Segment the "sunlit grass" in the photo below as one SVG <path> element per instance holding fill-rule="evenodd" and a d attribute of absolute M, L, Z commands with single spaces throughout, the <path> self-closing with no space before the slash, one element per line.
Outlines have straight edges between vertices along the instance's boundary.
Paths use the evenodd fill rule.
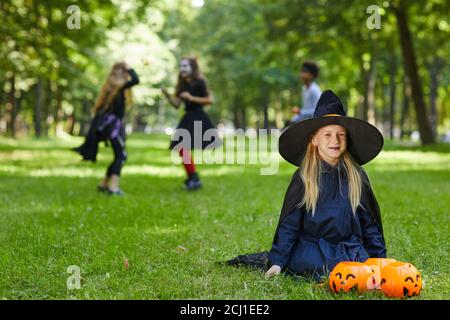
<path fill-rule="evenodd" d="M 0 138 L 0 256 L 0 297 L 25 299 L 36 298 L 76 298 L 83 299 L 130 298 L 169 299 L 173 298 L 236 299 L 375 299 L 384 298 L 379 293 L 335 295 L 311 282 L 285 277 L 267 280 L 259 272 L 216 265 L 238 254 L 267 249 L 270 245 L 283 197 L 294 167 L 281 160 L 278 174 L 273 176 L 260 175 L 261 164 L 230 164 L 198 165 L 205 188 L 195 193 L 184 192 L 182 185 L 184 174 L 182 167 L 171 162 L 167 135 L 134 135 L 127 141 L 129 158 L 123 171 L 122 185 L 127 195 L 123 198 L 111 198 L 97 192 L 95 187 L 112 158 L 112 149 L 102 147 L 96 164 L 84 162 L 69 149 L 82 141 L 79 137 L 62 140 L 46 139 L 15 140 Z M 448 298 L 450 271 L 448 255 L 450 206 L 450 149 L 446 144 L 433 147 L 401 146 L 396 150 L 395 144 L 388 142 L 387 147 L 377 159 L 366 166 L 382 211 L 389 256 L 411 262 L 421 270 L 426 285 L 419 299 Z M 83 282 L 81 290 L 69 291 L 66 287 L 68 265 L 78 265 L 82 271 Z M 129 260 L 129 269 L 124 266 L 124 259 Z"/>
<path fill-rule="evenodd" d="M 373 166 L 376 170 L 407 170 L 409 171 L 414 170 L 450 170 L 450 153 L 427 152 L 413 151 L 382 151 L 379 158 L 374 161 Z"/>

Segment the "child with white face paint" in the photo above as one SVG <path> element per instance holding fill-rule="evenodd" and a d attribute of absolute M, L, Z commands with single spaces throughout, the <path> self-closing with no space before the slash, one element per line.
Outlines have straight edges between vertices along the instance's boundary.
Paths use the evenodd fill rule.
<path fill-rule="evenodd" d="M 185 182 L 185 186 L 187 190 L 196 190 L 202 187 L 191 153 L 192 148 L 202 149 L 219 146 L 221 142 L 216 132 L 213 141 L 204 141 L 203 137 L 206 130 L 214 130 L 215 127 L 206 113 L 203 109 L 203 106 L 212 104 L 212 99 L 208 91 L 206 82 L 200 73 L 197 61 L 195 58 L 188 57 L 181 60 L 179 66 L 178 84 L 177 85 L 175 95 L 171 95 L 164 87 L 162 91 L 172 105 L 177 108 L 184 102 L 186 111 L 179 123 L 175 133 L 171 140 L 170 149 L 177 149 L 182 158 L 182 162 L 187 175 Z"/>
<path fill-rule="evenodd" d="M 187 59 L 183 59 L 180 63 L 179 67 L 179 71 L 182 76 L 186 78 L 192 74 L 192 69 L 191 65 Z"/>

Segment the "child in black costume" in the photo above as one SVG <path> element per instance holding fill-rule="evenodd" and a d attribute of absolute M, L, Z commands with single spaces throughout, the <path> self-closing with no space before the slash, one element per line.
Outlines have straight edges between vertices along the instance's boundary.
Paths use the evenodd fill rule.
<path fill-rule="evenodd" d="M 202 149 L 214 147 L 220 145 L 220 140 L 213 124 L 203 107 L 212 103 L 212 98 L 209 93 L 206 82 L 200 73 L 197 61 L 195 58 L 188 57 L 181 60 L 179 68 L 178 82 L 175 95 L 170 95 L 166 89 L 162 88 L 163 93 L 174 107 L 178 108 L 183 101 L 186 110 L 177 127 L 176 132 L 170 143 L 170 149 L 174 149 L 178 151 L 187 175 L 185 186 L 187 190 L 196 190 L 202 187 L 202 185 L 191 154 L 191 149 Z M 204 139 L 205 132 L 208 130 L 213 133 L 213 137 L 212 141 Z M 177 136 L 182 136 L 181 131 L 183 131 L 190 135 L 188 139 L 176 139 Z M 196 125 L 200 128 L 197 132 L 194 128 Z"/>
<path fill-rule="evenodd" d="M 114 153 L 114 159 L 108 168 L 105 176 L 98 186 L 98 189 L 111 195 L 122 195 L 124 194 L 119 185 L 120 176 L 122 167 L 127 157 L 125 149 L 125 130 L 123 120 L 125 113 L 125 108 L 126 102 L 130 102 L 131 98 L 131 93 L 130 88 L 139 83 L 139 79 L 135 71 L 124 62 L 115 63 L 110 73 L 97 98 L 94 109 L 95 115 L 83 146 L 73 149 L 82 155 L 84 160 L 96 161 L 98 146 L 99 141 L 106 141 L 110 142 Z"/>
<path fill-rule="evenodd" d="M 279 146 L 280 153 L 285 159 L 299 168 L 294 174 L 286 194 L 282 210 L 270 251 L 240 256 L 227 262 L 232 265 L 246 265 L 259 267 L 265 271 L 267 277 L 273 276 L 285 271 L 298 275 L 310 275 L 317 279 L 329 274 L 336 264 L 342 261 L 358 261 L 363 262 L 370 257 L 386 257 L 386 250 L 379 208 L 366 173 L 361 166 L 376 157 L 383 145 L 383 137 L 375 127 L 364 121 L 346 116 L 341 101 L 333 92 L 328 90 L 322 94 L 318 102 L 313 118 L 298 122 L 287 128 L 280 137 Z"/>

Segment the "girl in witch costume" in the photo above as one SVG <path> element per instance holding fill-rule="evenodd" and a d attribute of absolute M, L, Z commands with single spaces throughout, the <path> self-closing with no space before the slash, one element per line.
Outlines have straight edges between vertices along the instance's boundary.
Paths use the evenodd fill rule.
<path fill-rule="evenodd" d="M 284 159 L 299 167 L 293 176 L 286 194 L 270 251 L 239 256 L 226 262 L 231 265 L 246 265 L 263 269 L 268 277 L 287 271 L 292 274 L 313 276 L 317 280 L 329 274 L 336 264 L 342 261 L 358 261 L 363 262 L 370 257 L 386 257 L 386 250 L 379 208 L 367 175 L 361 166 L 370 161 L 381 151 L 383 144 L 383 137 L 375 127 L 364 121 L 346 116 L 342 103 L 331 90 L 323 92 L 318 102 L 313 118 L 298 122 L 287 128 L 280 137 L 279 150 Z"/>
<path fill-rule="evenodd" d="M 125 104 L 131 102 L 131 87 L 139 83 L 139 79 L 135 71 L 124 62 L 115 63 L 96 100 L 94 111 L 95 115 L 85 141 L 82 146 L 72 149 L 81 154 L 84 160 L 96 161 L 96 157 L 98 149 L 98 143 L 101 141 L 110 142 L 114 153 L 114 159 L 107 169 L 105 176 L 98 186 L 98 190 L 111 195 L 124 195 L 123 191 L 119 187 L 119 181 L 122 167 L 127 157 L 125 149 L 125 133 L 123 121 L 125 113 Z"/>
<path fill-rule="evenodd" d="M 192 148 L 201 149 L 215 147 L 221 144 L 215 128 L 209 117 L 203 109 L 203 107 L 212 103 L 212 98 L 209 93 L 206 82 L 200 73 L 196 58 L 186 57 L 181 60 L 179 67 L 178 83 L 177 84 L 175 95 L 170 95 L 166 89 L 162 88 L 163 93 L 177 110 L 183 101 L 185 105 L 185 112 L 178 125 L 175 134 L 172 138 L 169 148 L 177 150 L 182 160 L 183 165 L 187 175 L 185 182 L 185 186 L 187 190 L 196 190 L 202 187 L 202 185 L 191 154 Z M 203 139 L 206 131 L 212 134 L 211 139 Z M 182 137 L 181 141 L 178 140 L 181 135 Z M 182 133 L 187 133 L 188 137 Z"/>

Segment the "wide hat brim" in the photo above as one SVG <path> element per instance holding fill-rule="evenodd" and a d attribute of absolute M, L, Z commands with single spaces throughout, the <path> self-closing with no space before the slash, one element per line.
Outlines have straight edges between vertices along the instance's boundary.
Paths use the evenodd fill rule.
<path fill-rule="evenodd" d="M 377 156 L 383 148 L 384 140 L 382 134 L 376 127 L 365 121 L 355 118 L 337 115 L 326 115 L 305 120 L 295 123 L 288 127 L 281 135 L 279 139 L 279 152 L 284 159 L 294 165 L 299 166 L 305 154 L 308 144 L 312 138 L 312 134 L 318 129 L 324 126 L 331 125 L 339 125 L 343 127 L 347 130 L 347 150 L 359 165 L 363 165 L 369 162 Z"/>

